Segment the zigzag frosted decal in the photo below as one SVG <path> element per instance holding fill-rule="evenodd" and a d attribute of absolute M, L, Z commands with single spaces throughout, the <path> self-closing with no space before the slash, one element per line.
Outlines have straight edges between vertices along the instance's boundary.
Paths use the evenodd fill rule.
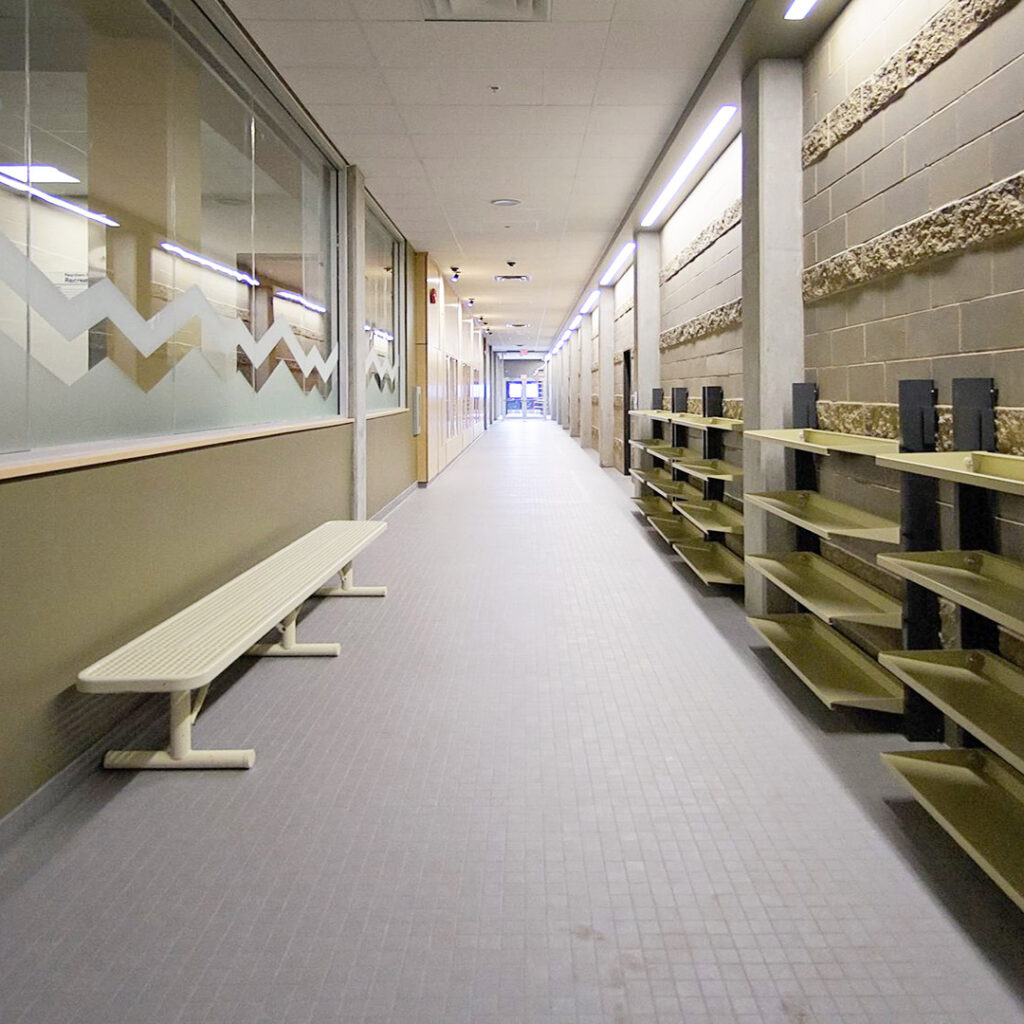
<path fill-rule="evenodd" d="M 88 372 L 87 331 L 105 320 L 113 324 L 145 358 L 151 356 L 194 318 L 201 324 L 201 352 L 220 376 L 226 379 L 237 370 L 237 352 L 240 348 L 256 368 L 262 365 L 280 342 L 284 344 L 305 378 L 315 371 L 325 381 L 330 380 L 337 368 L 337 351 L 325 357 L 315 347 L 306 353 L 286 321 L 276 320 L 258 341 L 253 337 L 240 319 L 219 315 L 197 285 L 189 288 L 148 320 L 142 317 L 108 277 L 103 279 L 72 298 L 67 297 L 0 231 L 0 279 L 70 344 L 83 349 L 76 359 L 61 360 L 62 366 L 77 368 L 61 374 L 46 366 L 69 385 Z"/>

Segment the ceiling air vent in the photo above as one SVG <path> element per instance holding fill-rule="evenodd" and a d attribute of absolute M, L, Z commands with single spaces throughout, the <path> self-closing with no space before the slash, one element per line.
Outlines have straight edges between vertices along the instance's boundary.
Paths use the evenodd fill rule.
<path fill-rule="evenodd" d="M 546 22 L 550 20 L 550 0 L 421 0 L 425 21 L 487 22 Z"/>
<path fill-rule="evenodd" d="M 520 274 L 501 274 L 493 276 L 496 282 L 528 282 L 530 279 L 530 275 Z"/>

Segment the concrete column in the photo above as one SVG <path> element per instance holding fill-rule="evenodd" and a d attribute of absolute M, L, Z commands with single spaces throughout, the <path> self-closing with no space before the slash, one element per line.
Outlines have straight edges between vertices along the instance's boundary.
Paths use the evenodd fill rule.
<path fill-rule="evenodd" d="M 579 330 L 581 379 L 580 394 L 580 443 L 583 448 L 593 448 L 592 437 L 593 409 L 592 396 L 592 370 L 593 356 L 592 315 L 583 315 L 583 320 Z"/>
<path fill-rule="evenodd" d="M 567 342 L 562 348 L 559 354 L 560 366 L 560 411 L 559 422 L 564 429 L 569 429 L 569 419 L 571 403 L 570 380 L 570 349 Z"/>
<path fill-rule="evenodd" d="M 351 473 L 351 517 L 356 520 L 366 519 L 366 374 L 367 336 L 364 330 L 365 316 L 365 243 L 366 199 L 364 175 L 357 166 L 349 166 L 346 170 L 346 211 L 348 382 L 348 416 L 353 419 Z"/>
<path fill-rule="evenodd" d="M 600 290 L 598 351 L 599 373 L 599 443 L 600 465 L 606 467 L 614 467 L 614 351 L 615 301 L 614 286 L 602 286 Z"/>
<path fill-rule="evenodd" d="M 569 397 L 570 401 L 569 418 L 569 431 L 571 437 L 579 437 L 580 431 L 580 344 L 578 331 L 573 331 L 566 347 L 569 354 Z"/>
<path fill-rule="evenodd" d="M 791 424 L 791 384 L 804 379 L 802 272 L 803 267 L 801 138 L 802 132 L 801 63 L 795 60 L 767 60 L 757 63 L 742 84 L 743 169 L 742 174 L 742 262 L 744 421 L 747 429 L 784 427 Z M 787 487 L 785 450 L 780 446 L 750 442 L 744 445 L 744 489 L 751 492 L 781 490 Z M 752 553 L 791 549 L 791 531 L 784 522 L 747 504 L 744 511 L 745 549 Z M 745 598 L 747 613 L 758 615 L 787 608 L 790 602 L 759 574 L 747 568 Z"/>
<path fill-rule="evenodd" d="M 633 388 L 638 393 L 639 408 L 650 408 L 653 389 L 661 386 L 660 362 L 660 334 L 661 328 L 659 275 L 660 271 L 660 237 L 657 232 L 641 231 L 636 234 L 634 293 L 634 342 L 636 361 L 633 370 Z"/>

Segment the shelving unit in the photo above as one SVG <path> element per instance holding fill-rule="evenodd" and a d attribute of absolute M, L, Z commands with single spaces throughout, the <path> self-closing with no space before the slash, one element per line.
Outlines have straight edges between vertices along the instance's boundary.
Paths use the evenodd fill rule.
<path fill-rule="evenodd" d="M 796 551 L 779 556 L 747 555 L 746 561 L 778 587 L 826 623 L 842 620 L 892 628 L 900 625 L 902 610 L 900 602 L 814 552 Z"/>
<path fill-rule="evenodd" d="M 893 713 L 903 712 L 904 686 L 858 645 L 832 627 L 837 623 L 851 623 L 866 627 L 892 629 L 901 626 L 901 602 L 820 555 L 820 540 L 846 538 L 896 544 L 899 540 L 899 523 L 819 494 L 817 457 L 840 453 L 857 456 L 883 454 L 899 449 L 896 441 L 817 429 L 817 390 L 814 384 L 796 383 L 792 388 L 794 429 L 746 431 L 745 438 L 790 447 L 798 490 L 746 494 L 746 502 L 797 527 L 795 551 L 747 556 L 747 563 L 809 612 L 753 618 L 749 620 L 775 652 L 828 708 L 846 706 Z"/>
<path fill-rule="evenodd" d="M 955 451 L 891 455 L 875 459 L 879 465 L 924 476 L 987 489 L 993 491 L 1024 496 L 1024 457 L 981 451 Z"/>
<path fill-rule="evenodd" d="M 1024 911 L 1024 859 L 1021 855 L 1021 838 L 1024 834 L 1024 778 L 1005 765 L 996 755 L 981 749 L 953 749 L 881 754 L 883 761 L 904 780 L 922 806 L 982 868 L 1020 909 Z"/>
<path fill-rule="evenodd" d="M 686 565 L 706 584 L 742 585 L 744 580 L 743 561 L 723 543 L 726 536 L 742 537 L 742 515 L 724 501 L 724 484 L 742 479 L 742 467 L 724 461 L 724 433 L 742 431 L 742 421 L 722 416 L 724 401 L 721 388 L 705 387 L 702 394 L 703 416 L 687 412 L 689 394 L 686 388 L 673 388 L 671 397 L 672 411 L 667 413 L 656 408 L 665 399 L 661 389 L 655 389 L 651 400 L 657 411 L 635 410 L 630 414 L 651 419 L 654 437 L 634 443 L 645 455 L 664 464 L 665 468 L 652 468 L 630 471 L 642 490 L 635 500 L 648 517 L 648 521 L 673 548 Z M 671 508 L 678 514 L 667 520 L 645 497 L 646 491 L 671 500 Z M 700 451 L 688 445 L 690 429 L 701 432 L 702 441 Z M 671 440 L 663 437 L 664 423 L 670 424 Z"/>
<path fill-rule="evenodd" d="M 659 495 L 645 495 L 636 497 L 632 499 L 638 510 L 646 516 L 659 515 L 669 515 L 672 511 L 673 505 Z"/>
<path fill-rule="evenodd" d="M 879 564 L 896 574 L 991 620 L 1024 637 L 1024 564 L 984 551 L 957 551 L 913 552 L 878 556 Z"/>
<path fill-rule="evenodd" d="M 747 431 L 745 436 L 761 441 L 778 443 L 790 448 L 820 455 L 839 453 L 877 456 L 899 452 L 899 441 L 866 435 L 859 435 L 812 429 L 794 428 L 789 429 Z"/>
<path fill-rule="evenodd" d="M 675 510 L 692 522 L 703 534 L 717 533 L 735 535 L 743 535 L 743 514 L 721 501 L 709 500 L 707 501 L 694 501 L 683 503 L 672 503 Z"/>
<path fill-rule="evenodd" d="M 745 500 L 824 539 L 831 540 L 836 537 L 863 539 L 895 544 L 899 542 L 899 523 L 825 497 L 814 491 L 780 491 L 782 492 L 748 493 Z"/>
<path fill-rule="evenodd" d="M 880 652 L 879 661 L 903 682 L 919 706 L 911 737 L 945 741 L 955 748 L 882 754 L 883 760 L 904 780 L 917 800 L 1023 911 L 1024 898 L 1024 671 L 1000 656 L 1000 626 L 1024 637 L 1024 564 L 996 554 L 996 493 L 1024 495 L 1024 458 L 995 454 L 995 388 L 990 378 L 953 380 L 954 452 L 907 452 L 877 457 L 879 464 L 902 471 L 903 516 L 913 516 L 916 534 L 900 553 L 878 555 L 879 564 L 907 580 L 904 649 Z M 958 548 L 940 551 L 938 480 L 952 481 Z M 942 649 L 937 602 L 940 595 L 958 606 L 961 650 Z M 901 395 L 901 417 L 907 413 Z"/>
<path fill-rule="evenodd" d="M 903 706 L 902 688 L 896 680 L 875 662 L 865 657 L 860 649 L 812 614 L 796 613 L 748 620 L 776 653 L 827 707 L 848 706 L 900 713 Z"/>

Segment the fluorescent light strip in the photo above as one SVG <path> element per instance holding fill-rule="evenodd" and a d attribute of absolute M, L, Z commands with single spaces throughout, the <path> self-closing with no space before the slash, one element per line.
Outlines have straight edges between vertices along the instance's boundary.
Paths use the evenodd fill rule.
<path fill-rule="evenodd" d="M 90 210 L 48 193 L 8 175 L 0 173 L 0 184 L 17 191 L 27 193 L 33 197 L 65 210 L 110 227 L 119 227 L 119 222 L 107 216 Z"/>
<path fill-rule="evenodd" d="M 276 298 L 280 298 L 297 304 L 313 312 L 321 314 L 327 314 L 327 308 L 318 304 L 308 299 L 304 296 L 298 293 L 286 290 L 279 290 L 274 293 Z"/>
<path fill-rule="evenodd" d="M 51 165 L 0 165 L 0 173 L 25 183 L 79 183 L 80 179 L 72 176 Z"/>
<path fill-rule="evenodd" d="M 614 284 L 626 266 L 636 247 L 636 243 L 633 240 L 624 245 L 600 280 L 601 286 L 608 286 Z"/>
<path fill-rule="evenodd" d="M 570 340 L 572 331 L 568 329 L 563 332 L 560 338 L 560 344 L 564 344 Z"/>
<path fill-rule="evenodd" d="M 665 209 L 737 112 L 737 108 L 732 105 L 725 105 L 718 110 L 670 180 L 641 221 L 641 227 L 650 227 L 657 221 Z"/>
<path fill-rule="evenodd" d="M 232 278 L 239 282 L 254 287 L 258 287 L 260 282 L 253 276 L 190 251 L 170 242 L 161 242 L 160 248 L 187 261 Z"/>
<path fill-rule="evenodd" d="M 600 297 L 600 293 L 598 289 L 594 289 L 587 297 L 580 309 L 580 314 L 589 314 L 596 306 Z"/>
<path fill-rule="evenodd" d="M 582 314 L 577 314 L 573 319 L 568 326 L 568 330 L 571 331 L 577 330 L 582 324 Z"/>
<path fill-rule="evenodd" d="M 816 6 L 818 0 L 793 0 L 790 6 L 787 10 L 784 16 L 785 20 L 800 20 L 806 17 L 809 12 Z"/>

